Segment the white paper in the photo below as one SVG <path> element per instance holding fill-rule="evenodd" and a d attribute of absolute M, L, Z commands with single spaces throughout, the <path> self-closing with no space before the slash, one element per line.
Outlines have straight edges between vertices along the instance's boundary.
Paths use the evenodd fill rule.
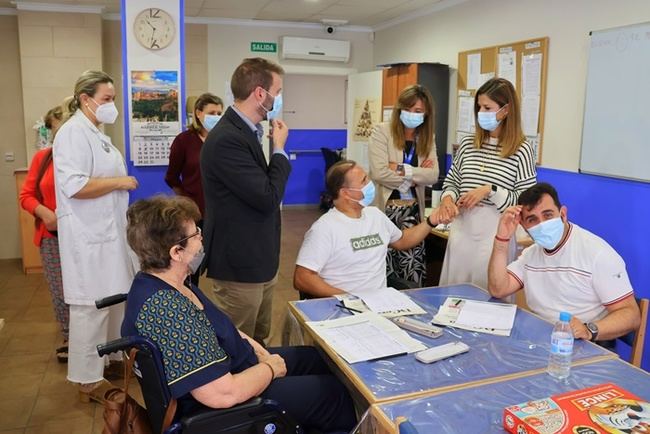
<path fill-rule="evenodd" d="M 473 133 L 475 131 L 474 112 L 474 98 L 465 96 L 459 96 L 458 101 L 458 121 L 457 130 L 469 133 Z"/>
<path fill-rule="evenodd" d="M 513 327 L 517 306 L 516 305 L 475 301 L 471 300 L 465 300 L 455 324 L 473 327 L 490 328 L 502 330 L 509 330 Z"/>
<path fill-rule="evenodd" d="M 503 336 L 509 336 L 512 329 L 499 329 L 473 326 L 471 325 L 465 325 L 458 322 L 459 315 L 465 303 L 472 300 L 468 300 L 455 296 L 449 296 L 439 308 L 438 312 L 434 316 L 432 320 L 434 324 L 457 328 L 477 332 Z"/>
<path fill-rule="evenodd" d="M 494 72 L 489 72 L 481 74 L 480 73 L 478 87 L 479 89 L 484 83 L 493 78 L 494 78 L 495 74 Z"/>
<path fill-rule="evenodd" d="M 426 348 L 421 342 L 411 337 L 389 320 L 370 311 L 362 314 L 326 321 L 307 322 L 306 324 L 315 332 L 335 351 L 349 363 L 371 360 L 400 354 L 420 351 Z"/>
<path fill-rule="evenodd" d="M 538 134 L 534 136 L 527 136 L 526 139 L 531 146 L 533 148 L 535 161 L 538 162 L 539 160 L 539 151 L 540 135 Z"/>
<path fill-rule="evenodd" d="M 383 123 L 384 122 L 389 122 L 391 119 L 393 108 L 391 107 L 385 107 L 382 112 Z"/>
<path fill-rule="evenodd" d="M 529 94 L 523 96 L 521 101 L 522 125 L 524 135 L 529 136 L 536 136 L 538 131 L 540 100 L 540 96 Z"/>
<path fill-rule="evenodd" d="M 498 76 L 507 80 L 511 82 L 516 89 L 516 51 L 511 51 L 509 52 L 502 52 L 498 54 Z"/>
<path fill-rule="evenodd" d="M 542 54 L 537 52 L 536 54 L 526 55 L 522 57 L 522 95 L 541 95 L 541 74 Z"/>
<path fill-rule="evenodd" d="M 407 315 L 424 314 L 427 312 L 414 302 L 409 296 L 404 293 L 400 292 L 393 288 L 382 288 L 369 291 L 363 291 L 355 294 L 364 301 L 370 310 L 383 316 L 392 317 Z"/>
<path fill-rule="evenodd" d="M 478 89 L 479 85 L 480 78 L 481 72 L 481 53 L 474 54 L 467 55 L 467 89 Z"/>
<path fill-rule="evenodd" d="M 463 139 L 470 134 L 466 133 L 468 132 L 461 131 L 457 131 L 456 134 L 456 144 L 460 144 Z"/>

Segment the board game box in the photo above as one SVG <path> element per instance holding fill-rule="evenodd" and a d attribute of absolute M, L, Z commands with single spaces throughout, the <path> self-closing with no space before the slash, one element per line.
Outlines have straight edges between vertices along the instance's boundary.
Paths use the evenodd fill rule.
<path fill-rule="evenodd" d="M 525 402 L 505 408 L 503 416 L 503 426 L 509 433 L 516 434 L 625 434 L 650 434 L 650 403 L 638 397 L 614 384 L 607 383 L 538 400 Z"/>

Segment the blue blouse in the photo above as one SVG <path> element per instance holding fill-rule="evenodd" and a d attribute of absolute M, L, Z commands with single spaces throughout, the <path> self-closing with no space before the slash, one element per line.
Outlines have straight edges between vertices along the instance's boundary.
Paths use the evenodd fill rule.
<path fill-rule="evenodd" d="M 170 285 L 155 276 L 140 271 L 135 277 L 128 295 L 125 315 L 121 330 L 122 336 L 132 336 L 136 335 L 148 337 L 158 345 L 162 355 L 167 383 L 173 397 L 180 398 L 197 388 L 206 384 L 228 373 L 238 373 L 258 363 L 258 359 L 248 341 L 242 338 L 230 319 L 215 306 L 196 286 L 192 285 L 191 289 L 204 306 L 203 311 Z"/>

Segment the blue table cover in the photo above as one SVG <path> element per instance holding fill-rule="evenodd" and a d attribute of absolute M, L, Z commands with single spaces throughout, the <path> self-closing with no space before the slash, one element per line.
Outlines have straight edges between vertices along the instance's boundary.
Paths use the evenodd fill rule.
<path fill-rule="evenodd" d="M 431 347 L 458 340 L 465 342 L 470 348 L 469 352 L 431 364 L 421 364 L 412 354 L 375 361 L 354 363 L 349 366 L 367 387 L 376 401 L 392 399 L 401 395 L 425 391 L 534 370 L 547 367 L 550 346 L 550 338 L 553 325 L 523 310 L 518 308 L 513 329 L 509 338 L 446 327 L 442 337 L 434 339 L 411 333 L 411 336 Z M 490 295 L 476 286 L 468 285 L 444 286 L 407 291 L 411 298 L 430 314 L 413 317 L 425 321 L 430 321 L 448 296 L 453 296 L 482 301 L 491 300 Z M 334 297 L 296 302 L 295 306 L 310 322 L 350 315 L 334 305 L 338 302 Z M 592 343 L 579 340 L 574 344 L 574 360 L 581 360 L 602 356 L 617 357 L 612 353 Z"/>
<path fill-rule="evenodd" d="M 503 408 L 531 400 L 543 399 L 550 396 L 593 386 L 604 383 L 613 383 L 646 400 L 650 400 L 650 374 L 634 367 L 620 360 L 606 360 L 572 367 L 570 377 L 565 380 L 556 380 L 545 373 L 461 390 L 444 393 L 436 396 L 402 400 L 378 405 L 382 412 L 392 420 L 399 416 L 404 416 L 412 423 L 420 434 L 429 433 L 506 433 L 502 426 Z"/>

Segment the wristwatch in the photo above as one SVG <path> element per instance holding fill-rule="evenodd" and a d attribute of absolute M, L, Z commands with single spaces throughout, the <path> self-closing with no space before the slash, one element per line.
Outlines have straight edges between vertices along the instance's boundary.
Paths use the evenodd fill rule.
<path fill-rule="evenodd" d="M 432 224 L 430 220 L 430 216 L 431 215 L 427 216 L 425 222 L 426 220 L 427 225 L 432 228 L 435 228 L 437 225 Z"/>
<path fill-rule="evenodd" d="M 590 332 L 591 333 L 591 337 L 590 341 L 596 341 L 599 331 L 598 327 L 595 323 L 591 322 L 587 322 L 589 323 L 584 323 L 584 324 Z"/>

